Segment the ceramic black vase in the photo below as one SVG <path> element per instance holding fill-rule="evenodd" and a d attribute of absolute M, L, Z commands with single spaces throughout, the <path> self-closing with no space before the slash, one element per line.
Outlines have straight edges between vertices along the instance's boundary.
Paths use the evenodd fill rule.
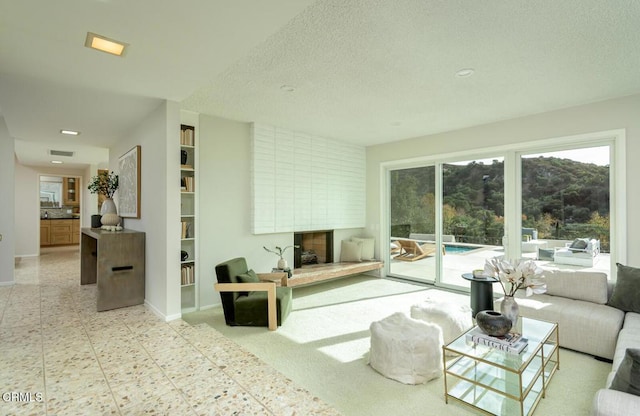
<path fill-rule="evenodd" d="M 509 332 L 512 327 L 512 322 L 508 317 L 499 312 L 488 310 L 478 312 L 475 319 L 478 326 L 485 334 L 492 336 L 503 336 Z"/>
<path fill-rule="evenodd" d="M 187 163 L 188 154 L 186 150 L 181 150 L 181 165 L 186 165 Z"/>

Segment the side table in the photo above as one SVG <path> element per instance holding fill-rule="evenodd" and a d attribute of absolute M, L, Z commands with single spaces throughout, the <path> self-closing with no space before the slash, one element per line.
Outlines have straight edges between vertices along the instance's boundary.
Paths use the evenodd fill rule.
<path fill-rule="evenodd" d="M 115 232 L 96 229 L 82 228 L 81 241 L 81 285 L 90 284 L 97 284 L 97 311 L 102 311 L 145 303 L 145 233 L 127 229 Z"/>
<path fill-rule="evenodd" d="M 492 286 L 497 280 L 491 277 L 476 277 L 471 273 L 464 273 L 461 277 L 471 282 L 470 293 L 470 306 L 472 310 L 472 316 L 474 320 L 477 313 L 484 310 L 493 310 L 493 291 Z"/>

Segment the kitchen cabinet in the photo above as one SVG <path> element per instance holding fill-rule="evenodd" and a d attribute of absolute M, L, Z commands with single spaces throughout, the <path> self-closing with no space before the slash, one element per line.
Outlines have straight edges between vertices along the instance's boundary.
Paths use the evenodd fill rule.
<path fill-rule="evenodd" d="M 80 220 L 78 219 L 73 219 L 72 222 L 71 230 L 71 234 L 72 244 L 79 244 L 80 242 Z"/>
<path fill-rule="evenodd" d="M 79 244 L 80 240 L 80 219 L 42 219 L 40 222 L 40 246 L 59 245 L 64 245 Z"/>
<path fill-rule="evenodd" d="M 48 220 L 41 220 L 40 223 L 40 246 L 48 246 L 51 244 L 50 237 L 50 221 Z"/>
<path fill-rule="evenodd" d="M 79 206 L 79 179 L 74 177 L 63 177 L 63 204 L 67 206 Z"/>

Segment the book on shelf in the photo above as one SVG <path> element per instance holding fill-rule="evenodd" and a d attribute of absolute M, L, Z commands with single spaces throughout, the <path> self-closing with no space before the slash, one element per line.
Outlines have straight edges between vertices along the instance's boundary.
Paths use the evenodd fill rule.
<path fill-rule="evenodd" d="M 194 130 L 192 129 L 182 129 L 181 131 L 180 140 L 180 144 L 182 145 L 189 146 L 193 146 L 194 144 Z"/>
<path fill-rule="evenodd" d="M 187 192 L 194 192 L 194 177 L 189 176 L 185 176 L 181 178 L 181 190 Z"/>
<path fill-rule="evenodd" d="M 186 264 L 181 266 L 181 285 L 185 285 L 194 284 L 195 282 L 195 268 L 193 264 Z"/>
<path fill-rule="evenodd" d="M 185 221 L 181 221 L 181 237 L 182 239 L 191 238 L 192 236 L 191 231 L 192 227 L 190 222 Z"/>
<path fill-rule="evenodd" d="M 502 337 L 491 336 L 484 333 L 479 327 L 476 327 L 468 332 L 466 336 L 467 341 L 473 343 L 487 346 L 510 353 L 517 354 L 521 353 L 528 345 L 528 339 L 522 336 L 522 334 L 511 332 Z"/>
<path fill-rule="evenodd" d="M 193 169 L 193 166 L 188 164 L 181 164 L 181 168 L 184 169 Z"/>

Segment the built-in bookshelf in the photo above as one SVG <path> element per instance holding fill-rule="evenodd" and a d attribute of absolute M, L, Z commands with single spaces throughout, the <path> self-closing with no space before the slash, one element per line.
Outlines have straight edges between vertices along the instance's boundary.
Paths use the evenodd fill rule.
<path fill-rule="evenodd" d="M 197 244 L 197 170 L 197 143 L 195 126 L 185 124 L 181 124 L 180 133 L 180 180 L 181 202 L 181 236 L 181 251 L 180 255 L 181 261 L 180 281 L 181 293 L 181 304 L 183 313 L 198 310 L 198 281 L 197 258 L 198 249 Z"/>

